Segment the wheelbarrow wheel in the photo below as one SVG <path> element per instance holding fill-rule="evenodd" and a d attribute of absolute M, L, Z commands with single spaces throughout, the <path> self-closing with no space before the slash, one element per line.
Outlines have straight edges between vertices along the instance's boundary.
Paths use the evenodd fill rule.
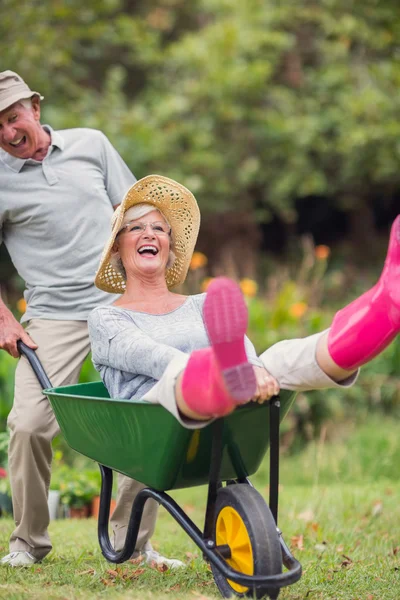
<path fill-rule="evenodd" d="M 270 510 L 262 496 L 252 486 L 245 484 L 234 484 L 220 489 L 217 496 L 214 529 L 214 541 L 217 546 L 230 546 L 230 558 L 225 559 L 229 566 L 244 574 L 251 575 L 273 575 L 282 573 L 282 552 L 275 522 Z M 229 598 L 233 596 L 259 598 L 269 597 L 273 600 L 278 599 L 279 589 L 266 586 L 258 587 L 249 587 L 241 585 L 225 578 L 217 568 L 211 565 L 215 583 L 224 598 Z"/>

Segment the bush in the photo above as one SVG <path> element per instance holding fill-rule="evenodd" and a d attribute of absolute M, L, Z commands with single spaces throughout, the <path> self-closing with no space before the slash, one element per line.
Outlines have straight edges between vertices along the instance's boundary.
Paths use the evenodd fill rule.
<path fill-rule="evenodd" d="M 4 431 L 6 427 L 6 423 L 7 417 L 12 407 L 14 391 L 14 372 L 17 364 L 16 360 L 4 351 L 0 351 L 0 431 Z"/>
<path fill-rule="evenodd" d="M 76 508 L 80 508 L 91 503 L 92 499 L 100 493 L 100 475 L 99 471 L 90 470 L 84 471 L 79 471 L 66 465 L 53 473 L 51 489 L 56 489 L 60 491 L 60 497 L 61 503 L 69 507 Z"/>

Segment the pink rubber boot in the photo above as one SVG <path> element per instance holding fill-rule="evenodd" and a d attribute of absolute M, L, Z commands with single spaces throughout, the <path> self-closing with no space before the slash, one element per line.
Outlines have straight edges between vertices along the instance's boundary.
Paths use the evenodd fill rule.
<path fill-rule="evenodd" d="M 222 416 L 228 414 L 240 403 L 250 400 L 256 392 L 256 381 L 252 365 L 248 363 L 244 341 L 248 320 L 247 309 L 239 285 L 227 278 L 221 277 L 214 280 L 209 286 L 203 310 L 203 316 L 211 347 L 193 352 L 186 367 L 182 381 L 182 393 L 186 403 L 190 409 L 204 416 Z"/>
<path fill-rule="evenodd" d="M 377 285 L 350 304 L 339 311 L 334 317 L 328 337 L 328 346 L 329 352 L 334 362 L 343 369 L 352 370 L 368 362 L 388 346 L 400 331 L 400 215 L 398 215 L 392 226 L 388 251 L 383 271 Z"/>

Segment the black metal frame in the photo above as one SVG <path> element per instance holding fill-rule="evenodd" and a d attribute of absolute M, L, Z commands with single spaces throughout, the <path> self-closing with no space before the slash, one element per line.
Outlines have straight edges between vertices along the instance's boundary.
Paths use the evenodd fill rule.
<path fill-rule="evenodd" d="M 223 439 L 224 423 L 223 419 L 218 419 L 212 424 L 213 430 L 210 470 L 205 520 L 203 533 L 171 497 L 167 493 L 148 488 L 141 490 L 133 503 L 124 546 L 122 550 L 118 552 L 113 549 L 109 536 L 109 516 L 113 477 L 113 471 L 107 467 L 99 465 L 102 477 L 102 483 L 98 524 L 98 539 L 104 557 L 111 563 L 121 563 L 129 559 L 134 552 L 145 503 L 150 497 L 163 506 L 185 531 L 202 552 L 205 559 L 216 567 L 224 577 L 237 583 L 248 587 L 261 586 L 281 588 L 293 584 L 300 579 L 302 572 L 301 564 L 294 558 L 283 539 L 281 531 L 277 528 L 282 554 L 282 561 L 288 571 L 280 574 L 272 575 L 246 575 L 230 567 L 225 559 L 230 557 L 229 546 L 216 546 L 213 537 L 213 527 L 215 519 L 215 508 L 218 491 L 221 487 L 220 472 L 223 450 Z M 278 398 L 273 398 L 270 403 L 270 508 L 276 523 L 278 511 L 279 460 L 279 423 L 280 403 Z M 227 484 L 240 483 L 251 484 L 248 479 L 239 478 Z"/>
<path fill-rule="evenodd" d="M 270 420 L 269 424 L 270 446 L 270 476 L 269 499 L 269 506 L 275 521 L 276 525 L 278 525 L 278 511 L 279 489 L 279 460 L 280 438 L 280 401 L 278 397 L 273 397 L 270 402 Z"/>
<path fill-rule="evenodd" d="M 99 464 L 102 479 L 98 523 L 98 539 L 103 556 L 111 563 L 121 563 L 131 558 L 135 548 L 145 503 L 151 497 L 165 508 L 184 530 L 203 553 L 205 559 L 214 565 L 225 578 L 248 587 L 269 586 L 279 588 L 293 584 L 300 579 L 302 571 L 301 564 L 293 557 L 283 539 L 282 534 L 277 527 L 282 554 L 282 561 L 288 571 L 284 573 L 266 576 L 260 575 L 245 575 L 230 567 L 224 559 L 230 556 L 229 546 L 216 546 L 213 538 L 213 526 L 215 518 L 215 508 L 218 491 L 222 485 L 220 474 L 223 450 L 224 419 L 217 419 L 212 425 L 213 429 L 211 457 L 207 504 L 203 533 L 170 496 L 166 493 L 149 488 L 145 488 L 139 492 L 133 503 L 124 546 L 120 552 L 115 551 L 110 541 L 108 530 L 113 479 L 113 471 L 108 467 Z M 276 524 L 278 516 L 280 404 L 278 396 L 270 401 L 270 418 L 269 422 L 270 446 L 270 484 L 269 505 Z M 26 356 L 42 388 L 47 389 L 52 387 L 50 382 L 34 350 L 19 340 L 17 346 L 20 353 Z M 248 479 L 238 476 L 238 480 L 226 482 L 229 484 L 236 483 L 252 484 Z"/>
<path fill-rule="evenodd" d="M 43 390 L 44 389 L 48 389 L 52 387 L 52 385 L 35 351 L 25 344 L 22 340 L 17 340 L 17 348 L 21 355 L 24 355 L 28 360 Z"/>

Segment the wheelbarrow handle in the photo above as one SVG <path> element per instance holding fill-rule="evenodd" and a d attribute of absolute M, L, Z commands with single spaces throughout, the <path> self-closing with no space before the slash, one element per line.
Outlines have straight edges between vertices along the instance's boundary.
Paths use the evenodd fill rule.
<path fill-rule="evenodd" d="M 22 340 L 17 340 L 17 348 L 21 355 L 25 356 L 29 362 L 43 390 L 53 387 L 35 351 L 24 343 Z"/>

